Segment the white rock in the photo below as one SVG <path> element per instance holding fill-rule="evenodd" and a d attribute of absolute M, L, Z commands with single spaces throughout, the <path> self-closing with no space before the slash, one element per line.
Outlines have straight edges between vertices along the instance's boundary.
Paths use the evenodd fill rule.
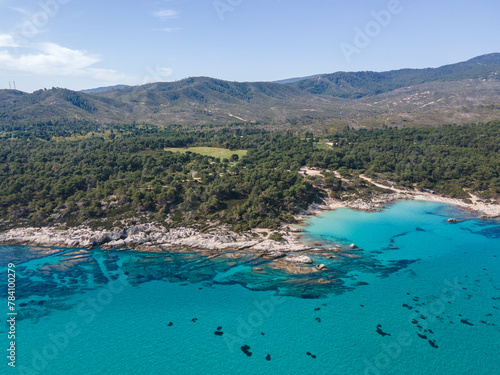
<path fill-rule="evenodd" d="M 285 260 L 290 262 L 299 263 L 309 264 L 313 263 L 313 260 L 307 256 L 305 255 L 291 255 L 287 257 L 286 256 Z"/>

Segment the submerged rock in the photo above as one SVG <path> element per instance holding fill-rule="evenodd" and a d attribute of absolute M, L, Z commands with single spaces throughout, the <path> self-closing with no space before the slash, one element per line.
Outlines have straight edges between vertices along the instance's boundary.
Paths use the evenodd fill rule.
<path fill-rule="evenodd" d="M 312 264 L 313 262 L 313 260 L 309 257 L 306 255 L 291 255 L 285 258 L 285 260 L 289 262 L 295 263 Z"/>
<path fill-rule="evenodd" d="M 241 349 L 248 357 L 252 356 L 252 353 L 248 350 L 250 350 L 250 346 L 246 345 L 245 345 L 241 347 Z"/>
<path fill-rule="evenodd" d="M 281 251 L 269 251 L 271 252 L 267 252 L 261 255 L 261 257 L 273 259 L 277 259 L 282 258 L 286 256 L 286 253 Z"/>

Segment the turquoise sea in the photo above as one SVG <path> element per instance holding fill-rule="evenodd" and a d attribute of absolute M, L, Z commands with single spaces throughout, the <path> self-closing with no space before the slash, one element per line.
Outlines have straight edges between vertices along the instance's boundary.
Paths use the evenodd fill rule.
<path fill-rule="evenodd" d="M 168 253 L 0 246 L 0 266 L 5 286 L 7 278 L 7 263 L 16 264 L 16 368 L 10 368 L 5 354 L 0 365 L 0 374 L 173 374 L 177 375 L 246 374 L 428 374 L 500 374 L 500 221 L 476 219 L 476 215 L 449 205 L 415 201 L 400 201 L 375 214 L 340 208 L 309 219 L 304 239 L 314 242 L 322 241 L 328 251 L 307 253 L 317 262 L 325 264 L 329 269 L 318 274 L 289 275 L 269 267 L 270 261 L 236 253 L 223 257 L 212 254 L 186 253 L 178 249 Z M 0 341 L 4 353 L 8 352 L 7 323 L 0 327 Z M 353 242 L 360 249 L 331 253 L 334 243 L 345 247 Z M 455 225 L 445 222 L 450 216 L 463 221 Z M 7 306 L 6 288 L 2 288 L 1 297 Z M 319 277 L 328 282 L 318 284 Z"/>

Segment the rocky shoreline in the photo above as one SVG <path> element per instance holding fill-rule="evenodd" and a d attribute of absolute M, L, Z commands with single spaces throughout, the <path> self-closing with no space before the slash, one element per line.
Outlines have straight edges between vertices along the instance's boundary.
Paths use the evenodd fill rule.
<path fill-rule="evenodd" d="M 280 257 L 290 252 L 299 252 L 313 249 L 313 247 L 303 244 L 297 234 L 301 230 L 285 227 L 279 232 L 285 241 L 281 242 L 269 239 L 267 232 L 260 230 L 251 231 L 241 234 L 230 231 L 227 227 L 222 226 L 210 233 L 201 233 L 189 228 L 165 228 L 157 224 L 150 223 L 130 226 L 126 228 L 115 228 L 111 230 L 93 230 L 84 226 L 61 230 L 54 227 L 34 228 L 33 227 L 12 229 L 0 234 L 0 243 L 37 246 L 50 246 L 80 248 L 89 248 L 97 246 L 104 248 L 122 248 L 142 250 L 155 250 L 168 249 L 176 246 L 204 250 L 251 250 L 269 255 L 275 254 Z"/>
<path fill-rule="evenodd" d="M 94 230 L 84 226 L 66 229 L 59 229 L 55 227 L 33 228 L 16 228 L 0 233 L 0 244 L 10 244 L 40 246 L 49 246 L 79 248 L 91 248 L 97 246 L 107 249 L 132 249 L 148 251 L 168 250 L 174 247 L 185 247 L 194 249 L 219 251 L 228 250 L 246 250 L 261 253 L 265 257 L 277 259 L 293 254 L 285 259 L 293 263 L 297 262 L 311 264 L 306 254 L 300 254 L 303 258 L 294 256 L 306 251 L 323 251 L 314 246 L 310 246 L 304 242 L 300 235 L 303 230 L 285 224 L 279 231 L 256 229 L 243 233 L 235 233 L 226 226 L 221 226 L 208 233 L 202 233 L 190 228 L 167 228 L 155 223 L 142 224 L 126 226 L 109 230 Z M 406 192 L 397 192 L 392 194 L 384 194 L 373 198 L 368 201 L 360 199 L 352 201 L 343 201 L 332 199 L 325 199 L 322 204 L 314 204 L 301 214 L 295 217 L 300 221 L 322 212 L 344 207 L 366 211 L 380 211 L 386 205 L 398 200 L 424 200 L 448 203 L 483 214 L 481 218 L 498 218 L 499 205 L 469 204 L 457 199 L 445 198 Z M 284 241 L 276 241 L 269 238 L 271 232 L 278 232 Z"/>

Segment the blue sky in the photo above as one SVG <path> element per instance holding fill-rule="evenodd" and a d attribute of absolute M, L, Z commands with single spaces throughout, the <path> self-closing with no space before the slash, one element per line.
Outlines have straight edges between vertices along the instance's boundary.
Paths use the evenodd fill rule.
<path fill-rule="evenodd" d="M 453 0 L 432 1 L 424 0 L 335 0 L 166 0 L 136 1 L 119 0 L 0 0 L 0 88 L 8 88 L 9 81 L 15 81 L 18 89 L 29 92 L 40 88 L 64 87 L 76 90 L 121 83 L 133 85 L 157 81 L 172 81 L 191 76 L 208 76 L 235 81 L 268 81 L 335 71 L 386 70 L 405 68 L 435 67 L 465 60 L 487 53 L 500 52 L 500 3 L 496 0 L 479 0 L 475 1 Z"/>

